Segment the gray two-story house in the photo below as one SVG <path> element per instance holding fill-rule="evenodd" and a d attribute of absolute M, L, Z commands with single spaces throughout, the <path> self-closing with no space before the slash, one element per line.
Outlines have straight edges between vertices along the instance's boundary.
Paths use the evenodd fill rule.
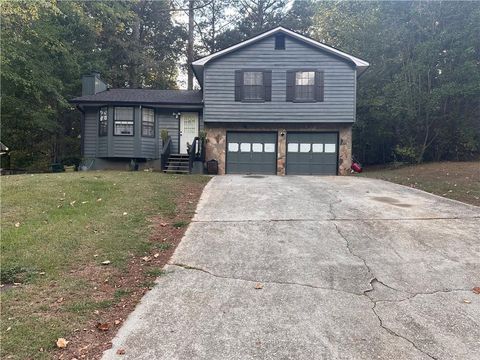
<path fill-rule="evenodd" d="M 347 173 L 351 164 L 351 131 L 356 115 L 356 79 L 370 66 L 367 62 L 284 28 L 278 27 L 245 41 L 195 61 L 191 66 L 202 89 L 197 91 L 176 90 L 108 89 L 97 73 L 84 77 L 82 96 L 72 100 L 82 112 L 82 149 L 85 162 L 95 169 L 124 166 L 133 160 L 141 166 L 168 170 L 168 161 L 178 161 L 187 156 L 195 138 L 204 139 L 205 161 L 217 160 L 219 174 L 275 174 L 279 175 L 308 174 L 334 175 Z M 164 137 L 168 131 L 168 141 Z"/>

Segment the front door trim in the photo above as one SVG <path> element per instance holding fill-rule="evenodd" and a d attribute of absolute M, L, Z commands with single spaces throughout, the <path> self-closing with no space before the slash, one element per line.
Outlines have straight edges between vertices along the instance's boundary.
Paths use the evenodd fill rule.
<path fill-rule="evenodd" d="M 192 144 L 195 137 L 199 136 L 199 112 L 181 112 L 180 116 L 179 125 L 179 153 L 184 154 L 188 153 L 187 147 L 187 143 Z M 195 124 L 190 126 L 185 127 L 185 120 L 192 120 L 192 117 L 195 117 Z M 191 130 L 188 132 L 184 131 L 186 130 Z"/>

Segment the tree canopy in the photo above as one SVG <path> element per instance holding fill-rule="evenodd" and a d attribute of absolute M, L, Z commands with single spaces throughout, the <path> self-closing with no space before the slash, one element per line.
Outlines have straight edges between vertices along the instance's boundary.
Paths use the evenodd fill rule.
<path fill-rule="evenodd" d="M 462 160 L 476 157 L 480 152 L 480 21 L 480 3 L 464 1 L 395 2 L 375 1 L 338 1 L 320 2 L 305 0 L 195 0 L 192 7 L 194 31 L 194 52 L 196 58 L 216 51 L 276 26 L 282 25 L 369 61 L 372 67 L 359 79 L 357 101 L 357 121 L 354 127 L 354 156 L 364 163 L 382 163 L 396 160 L 414 162 L 451 159 Z M 189 0 L 146 1 L 99 1 L 93 2 L 44 0 L 40 1 L 5 1 L 1 3 L 1 96 L 1 140 L 12 149 L 12 166 L 42 170 L 50 163 L 80 156 L 79 115 L 67 101 L 80 93 L 81 75 L 97 69 L 113 87 L 177 88 L 178 76 L 186 70 L 188 22 L 181 19 L 188 14 Z"/>

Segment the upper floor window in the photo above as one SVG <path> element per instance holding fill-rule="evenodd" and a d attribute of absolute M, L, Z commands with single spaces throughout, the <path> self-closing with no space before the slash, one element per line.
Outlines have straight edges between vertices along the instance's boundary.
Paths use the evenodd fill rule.
<path fill-rule="evenodd" d="M 295 100 L 304 101 L 311 101 L 315 100 L 315 72 L 311 71 L 300 71 L 295 73 Z"/>
<path fill-rule="evenodd" d="M 287 71 L 286 101 L 299 102 L 324 102 L 324 71 L 304 70 L 299 70 L 297 71 Z"/>
<path fill-rule="evenodd" d="M 99 136 L 107 136 L 108 132 L 108 108 L 106 107 L 101 107 L 99 111 Z"/>
<path fill-rule="evenodd" d="M 115 107 L 114 112 L 114 135 L 125 136 L 134 136 L 134 107 Z"/>
<path fill-rule="evenodd" d="M 276 34 L 275 37 L 275 50 L 285 50 L 285 35 L 283 34 Z"/>
<path fill-rule="evenodd" d="M 271 101 L 271 71 L 263 71 L 237 70 L 235 73 L 235 101 L 256 102 Z"/>
<path fill-rule="evenodd" d="M 243 100 L 264 100 L 265 94 L 263 80 L 263 72 L 253 72 L 247 71 L 249 72 L 244 72 L 243 83 Z"/>
<path fill-rule="evenodd" d="M 142 136 L 147 137 L 155 137 L 155 113 L 154 109 L 148 108 L 142 108 Z"/>

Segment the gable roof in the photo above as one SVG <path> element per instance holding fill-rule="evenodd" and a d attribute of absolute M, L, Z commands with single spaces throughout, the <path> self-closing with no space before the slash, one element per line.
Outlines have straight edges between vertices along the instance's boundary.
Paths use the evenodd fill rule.
<path fill-rule="evenodd" d="M 87 95 L 74 98 L 69 102 L 79 104 L 88 103 L 107 103 L 140 104 L 178 105 L 202 105 L 202 91 L 196 90 L 165 90 L 143 89 L 111 89 L 92 95 Z"/>
<path fill-rule="evenodd" d="M 357 70 L 358 76 L 366 70 L 369 66 L 368 62 L 317 41 L 302 35 L 286 28 L 280 26 L 256 36 L 217 52 L 199 59 L 192 63 L 192 67 L 200 83 L 203 84 L 203 71 L 204 67 L 208 62 L 261 40 L 277 33 L 283 33 L 300 41 L 315 47 L 349 62 L 353 64 Z"/>

